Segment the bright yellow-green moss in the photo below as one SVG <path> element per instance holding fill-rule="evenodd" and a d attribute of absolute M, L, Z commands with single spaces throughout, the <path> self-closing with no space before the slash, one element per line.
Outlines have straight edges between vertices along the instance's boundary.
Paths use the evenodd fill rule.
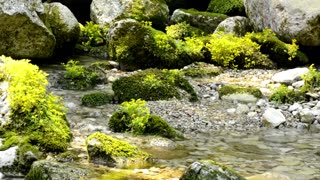
<path fill-rule="evenodd" d="M 42 149 L 49 151 L 62 151 L 66 149 L 71 138 L 71 135 L 65 115 L 66 111 L 62 99 L 46 92 L 47 79 L 46 78 L 47 74 L 38 69 L 38 67 L 29 63 L 29 60 L 24 60 L 16 61 L 8 57 L 2 56 L 1 58 L 4 62 L 1 68 L 6 75 L 6 79 L 9 83 L 8 94 L 8 98 L 11 111 L 10 117 L 12 121 L 8 124 L 5 125 L 5 130 L 17 132 L 20 136 L 27 136 L 33 145 L 37 145 Z"/>
<path fill-rule="evenodd" d="M 283 85 L 282 84 L 279 88 L 275 89 L 273 93 L 270 97 L 270 101 L 276 101 L 278 103 L 293 103 L 297 101 L 301 101 L 305 99 L 304 94 L 298 91 L 296 93 L 293 89 L 289 89 L 287 86 Z"/>
<path fill-rule="evenodd" d="M 95 24 L 91 21 L 89 22 L 87 22 L 85 26 L 79 23 L 80 29 L 80 36 L 79 40 L 81 44 L 87 47 L 94 46 L 102 45 L 106 43 L 106 36 L 108 28 L 109 27 L 101 27 L 100 25 L 96 24 Z"/>
<path fill-rule="evenodd" d="M 181 22 L 183 23 L 179 23 L 172 25 L 166 27 L 166 34 L 170 37 L 176 39 L 182 39 L 186 37 L 192 37 L 204 35 L 204 32 L 201 30 L 197 28 L 193 27 L 189 24 L 185 23 L 187 22 Z"/>
<path fill-rule="evenodd" d="M 100 148 L 96 151 L 103 152 L 108 155 L 110 155 L 116 157 L 136 158 L 140 158 L 145 159 L 149 157 L 149 155 L 148 154 L 144 152 L 139 150 L 137 147 L 132 145 L 125 141 L 120 140 L 107 135 L 99 132 L 90 135 L 86 140 L 86 144 L 88 147 L 88 142 L 93 139 L 99 140 L 100 144 L 98 148 Z"/>
<path fill-rule="evenodd" d="M 218 92 L 220 97 L 224 96 L 225 95 L 233 94 L 238 93 L 247 93 L 252 95 L 258 98 L 260 98 L 262 97 L 262 93 L 261 92 L 258 88 L 252 87 L 247 87 L 232 85 L 226 85 L 222 87 L 218 90 Z"/>
<path fill-rule="evenodd" d="M 244 5 L 243 0 L 211 0 L 209 6 L 208 5 L 207 11 L 212 12 L 224 14 L 231 16 L 245 16 L 245 9 Z"/>

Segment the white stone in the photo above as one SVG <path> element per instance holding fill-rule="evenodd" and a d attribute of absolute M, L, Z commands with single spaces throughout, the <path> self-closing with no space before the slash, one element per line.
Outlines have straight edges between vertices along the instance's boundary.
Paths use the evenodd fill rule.
<path fill-rule="evenodd" d="M 244 93 L 242 94 L 237 93 L 233 94 L 229 94 L 221 97 L 222 100 L 233 101 L 235 101 L 243 103 L 253 103 L 257 102 L 258 99 L 254 96 L 250 94 Z"/>
<path fill-rule="evenodd" d="M 300 121 L 304 123 L 310 123 L 314 121 L 315 117 L 311 110 L 306 108 L 304 109 L 302 109 L 299 113 L 300 117 Z"/>
<path fill-rule="evenodd" d="M 301 79 L 301 76 L 309 72 L 309 69 L 307 68 L 293 68 L 295 69 L 291 69 L 277 73 L 272 77 L 272 80 L 279 83 L 289 83 L 291 84 L 296 81 Z"/>
<path fill-rule="evenodd" d="M 237 108 L 236 109 L 236 113 L 239 114 L 243 114 L 249 112 L 249 110 L 250 110 L 248 106 L 244 104 L 238 104 Z"/>
<path fill-rule="evenodd" d="M 234 108 L 231 108 L 227 109 L 227 112 L 230 114 L 234 114 L 236 111 L 236 109 Z"/>
<path fill-rule="evenodd" d="M 302 105 L 298 103 L 294 103 L 294 104 L 290 106 L 288 110 L 291 112 L 293 111 L 300 110 L 302 109 Z"/>
<path fill-rule="evenodd" d="M 292 86 L 296 88 L 301 88 L 304 84 L 304 80 L 302 80 L 292 83 Z"/>
<path fill-rule="evenodd" d="M 8 166 L 12 166 L 14 162 L 15 157 L 16 159 L 16 155 L 18 148 L 18 146 L 13 146 L 15 147 L 10 147 L 10 148 L 4 151 L 0 151 L 0 168 L 3 167 Z"/>
<path fill-rule="evenodd" d="M 277 110 L 273 108 L 269 108 L 264 112 L 263 117 L 264 123 L 268 125 L 269 124 L 270 124 L 274 127 L 276 127 L 285 122 L 286 120 L 285 116 L 282 114 L 280 110 Z"/>

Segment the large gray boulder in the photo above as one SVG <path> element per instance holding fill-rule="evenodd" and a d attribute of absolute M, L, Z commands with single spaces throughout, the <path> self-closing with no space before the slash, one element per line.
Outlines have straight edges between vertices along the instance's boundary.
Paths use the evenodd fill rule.
<path fill-rule="evenodd" d="M 186 9 L 178 9 L 174 11 L 172 16 L 171 17 L 170 22 L 173 24 L 179 23 L 186 22 L 191 25 L 200 29 L 207 33 L 213 33 L 219 24 L 228 17 L 229 16 L 227 16 L 223 14 L 213 13 L 198 11 L 194 9 L 184 10 Z"/>
<path fill-rule="evenodd" d="M 182 176 L 179 180 L 245 180 L 245 178 L 237 173 L 233 170 L 232 169 L 220 164 L 210 160 L 203 160 L 198 162 L 194 162 Z"/>
<path fill-rule="evenodd" d="M 228 33 L 232 33 L 238 36 L 244 36 L 247 32 L 251 32 L 252 30 L 252 26 L 249 19 L 247 17 L 237 16 L 233 16 L 235 17 L 230 17 L 221 22 L 216 29 L 215 32 L 222 31 Z"/>
<path fill-rule="evenodd" d="M 244 0 L 247 15 L 253 24 L 256 30 L 262 30 L 266 28 L 269 28 L 275 32 L 276 32 L 280 39 L 290 42 L 292 39 L 296 39 L 299 44 L 307 46 L 320 46 L 320 0 L 294 0 L 288 1 L 280 0 Z"/>
<path fill-rule="evenodd" d="M 131 0 L 93 0 L 91 4 L 91 12 L 90 16 L 93 21 L 103 26 L 107 25 L 111 23 L 116 20 L 119 20 L 127 18 L 131 18 L 140 21 L 151 21 L 154 27 L 159 28 L 165 28 L 165 23 L 169 16 L 169 11 L 168 7 L 164 1 L 158 0 L 141 0 L 137 1 Z"/>
<path fill-rule="evenodd" d="M 68 52 L 72 50 L 76 43 L 79 37 L 80 31 L 79 23 L 71 11 L 65 6 L 60 3 L 44 3 L 45 11 L 45 16 L 44 21 L 47 26 L 52 32 L 56 38 L 56 42 L 55 53 Z"/>
<path fill-rule="evenodd" d="M 2 54 L 16 58 L 48 58 L 52 56 L 54 50 L 55 44 L 55 38 L 51 31 L 49 30 L 41 20 L 39 16 L 44 13 L 44 8 L 40 0 L 0 0 L 0 54 Z"/>

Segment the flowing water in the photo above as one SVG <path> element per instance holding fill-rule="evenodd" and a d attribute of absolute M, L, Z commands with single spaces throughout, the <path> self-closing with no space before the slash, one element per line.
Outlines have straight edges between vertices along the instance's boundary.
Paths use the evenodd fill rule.
<path fill-rule="evenodd" d="M 158 174 L 164 179 L 178 177 L 192 162 L 203 159 L 210 159 L 228 165 L 246 177 L 267 172 L 276 172 L 297 180 L 312 179 L 320 179 L 320 133 L 306 130 L 288 129 L 261 129 L 255 132 L 237 132 L 223 131 L 211 132 L 207 134 L 187 134 L 185 141 L 177 141 L 178 148 L 174 149 L 166 149 L 147 147 L 142 147 L 147 151 L 155 158 L 155 164 L 146 172 L 135 172 L 135 174 L 150 174 L 155 179 L 161 179 Z M 89 92 L 61 90 L 52 88 L 53 93 L 64 97 L 69 107 L 68 118 L 75 134 L 75 137 L 85 137 L 89 133 L 95 131 L 102 131 L 111 133 L 106 126 L 106 120 L 118 106 L 110 104 L 93 108 L 81 107 L 80 97 Z M 128 172 L 114 170 L 113 173 L 103 175 L 101 179 L 134 179 L 132 175 L 132 171 Z M 46 71 L 53 77 L 62 70 L 60 65 L 47 65 L 40 68 Z M 92 91 L 104 91 L 110 89 L 110 85 L 99 86 L 99 87 Z M 128 139 L 127 135 L 112 134 L 115 136 L 122 136 L 123 139 Z M 84 142 L 80 138 L 79 144 Z M 135 141 L 140 137 L 134 137 Z"/>

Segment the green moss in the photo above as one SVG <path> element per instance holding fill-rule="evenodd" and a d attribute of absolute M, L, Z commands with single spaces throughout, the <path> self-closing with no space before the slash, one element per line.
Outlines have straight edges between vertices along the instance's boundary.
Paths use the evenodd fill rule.
<path fill-rule="evenodd" d="M 181 135 L 168 124 L 164 119 L 159 116 L 151 114 L 146 125 L 145 132 L 145 134 L 156 135 L 168 138 L 183 138 L 183 136 Z"/>
<path fill-rule="evenodd" d="M 256 98 L 260 98 L 262 97 L 262 93 L 261 92 L 258 88 L 252 87 L 247 87 L 232 85 L 225 85 L 218 90 L 219 96 L 220 97 L 231 94 L 242 93 L 247 93 L 252 95 L 256 97 Z"/>
<path fill-rule="evenodd" d="M 166 27 L 166 34 L 170 37 L 174 39 L 183 39 L 187 37 L 193 37 L 205 35 L 205 33 L 201 30 L 197 28 L 193 27 L 189 24 L 185 23 L 187 22 L 181 22 L 183 23 L 179 23 L 172 25 Z"/>
<path fill-rule="evenodd" d="M 194 15 L 198 15 L 211 17 L 215 18 L 216 17 L 221 17 L 226 18 L 229 16 L 222 14 L 218 13 L 214 13 L 202 11 L 199 11 L 195 9 L 179 9 L 186 13 L 188 13 Z"/>
<path fill-rule="evenodd" d="M 101 27 L 100 25 L 93 23 L 95 22 L 89 21 L 91 22 L 87 22 L 85 26 L 79 23 L 80 31 L 80 36 L 78 42 L 78 43 L 83 45 L 88 48 L 98 46 L 102 46 L 106 44 L 106 37 L 108 29 L 108 27 Z"/>
<path fill-rule="evenodd" d="M 309 92 L 314 93 L 320 86 L 320 72 L 318 72 L 318 70 L 314 68 L 314 65 L 311 65 L 309 68 L 309 73 L 305 74 L 302 78 L 304 80 L 304 84 L 301 88 L 301 93 L 304 93 Z"/>
<path fill-rule="evenodd" d="M 139 150 L 136 146 L 132 146 L 132 145 L 125 141 L 119 140 L 105 134 L 98 132 L 95 133 L 90 135 L 86 140 L 86 144 L 88 147 L 88 142 L 93 139 L 98 141 L 101 143 L 95 148 L 96 152 L 94 153 L 101 153 L 116 157 L 136 158 L 140 158 L 145 159 L 149 157 L 149 155 L 148 154 L 144 152 Z"/>
<path fill-rule="evenodd" d="M 209 5 L 207 9 L 208 12 L 213 12 L 218 13 L 225 14 L 229 16 L 245 16 L 245 9 L 244 4 L 242 0 L 211 0 Z"/>
<path fill-rule="evenodd" d="M 283 85 L 280 86 L 280 87 L 275 90 L 272 94 L 269 99 L 271 101 L 276 101 L 278 103 L 290 103 L 290 104 L 295 102 L 305 100 L 304 94 L 300 92 L 296 92 L 292 89 L 289 89 L 287 86 Z"/>
<path fill-rule="evenodd" d="M 112 102 L 112 98 L 114 97 L 111 97 L 104 93 L 98 92 L 95 93 L 87 94 L 83 96 L 81 100 L 82 104 L 82 105 L 87 106 L 99 106 Z"/>
<path fill-rule="evenodd" d="M 4 60 L 3 70 L 7 75 L 8 79 L 5 79 L 9 82 L 8 97 L 11 110 L 10 118 L 12 120 L 4 127 L 6 132 L 11 131 L 18 133 L 19 135 L 28 139 L 31 145 L 37 145 L 41 150 L 48 151 L 64 151 L 67 147 L 71 138 L 71 134 L 70 129 L 66 120 L 65 111 L 65 107 L 62 99 L 46 92 L 46 87 L 47 83 L 46 74 L 38 69 L 38 67 L 30 64 L 28 60 L 23 60 L 15 61 L 10 58 L 2 56 L 2 60 Z"/>
<path fill-rule="evenodd" d="M 76 152 L 71 151 L 68 151 L 61 153 L 56 156 L 55 158 L 56 158 L 58 162 L 74 162 L 80 160 L 80 159 L 77 154 Z"/>
<path fill-rule="evenodd" d="M 247 34 L 246 36 L 250 38 L 251 38 L 251 40 L 257 43 L 261 46 L 260 49 L 261 52 L 268 55 L 270 59 L 277 63 L 279 67 L 289 68 L 304 65 L 309 61 L 308 57 L 302 52 L 297 49 L 300 48 L 296 45 L 294 39 L 292 43 L 293 44 L 287 44 L 278 39 L 275 34 L 270 29 L 266 29 L 263 31 L 264 32 Z"/>
<path fill-rule="evenodd" d="M 194 90 L 187 80 L 177 73 L 175 75 L 175 71 L 163 71 L 156 69 L 149 69 L 142 71 L 130 76 L 126 77 L 122 77 L 114 82 L 112 85 L 112 88 L 116 96 L 120 102 L 128 101 L 132 99 L 136 99 L 151 100 L 155 101 L 156 100 L 162 100 L 169 99 L 174 97 L 180 99 L 181 97 L 179 93 L 178 88 L 183 89 L 191 95 L 190 100 L 195 101 L 197 100 L 197 96 Z"/>
<path fill-rule="evenodd" d="M 25 180 L 36 180 L 34 179 L 41 180 L 47 180 L 48 178 L 46 174 L 42 168 L 38 167 L 36 168 L 32 168 L 29 172 L 25 177 Z"/>
<path fill-rule="evenodd" d="M 216 76 L 222 73 L 222 69 L 216 66 L 208 64 L 201 62 L 196 62 L 189 66 L 188 68 L 180 70 L 182 71 L 182 72 L 185 76 L 196 77 L 214 76 Z"/>

